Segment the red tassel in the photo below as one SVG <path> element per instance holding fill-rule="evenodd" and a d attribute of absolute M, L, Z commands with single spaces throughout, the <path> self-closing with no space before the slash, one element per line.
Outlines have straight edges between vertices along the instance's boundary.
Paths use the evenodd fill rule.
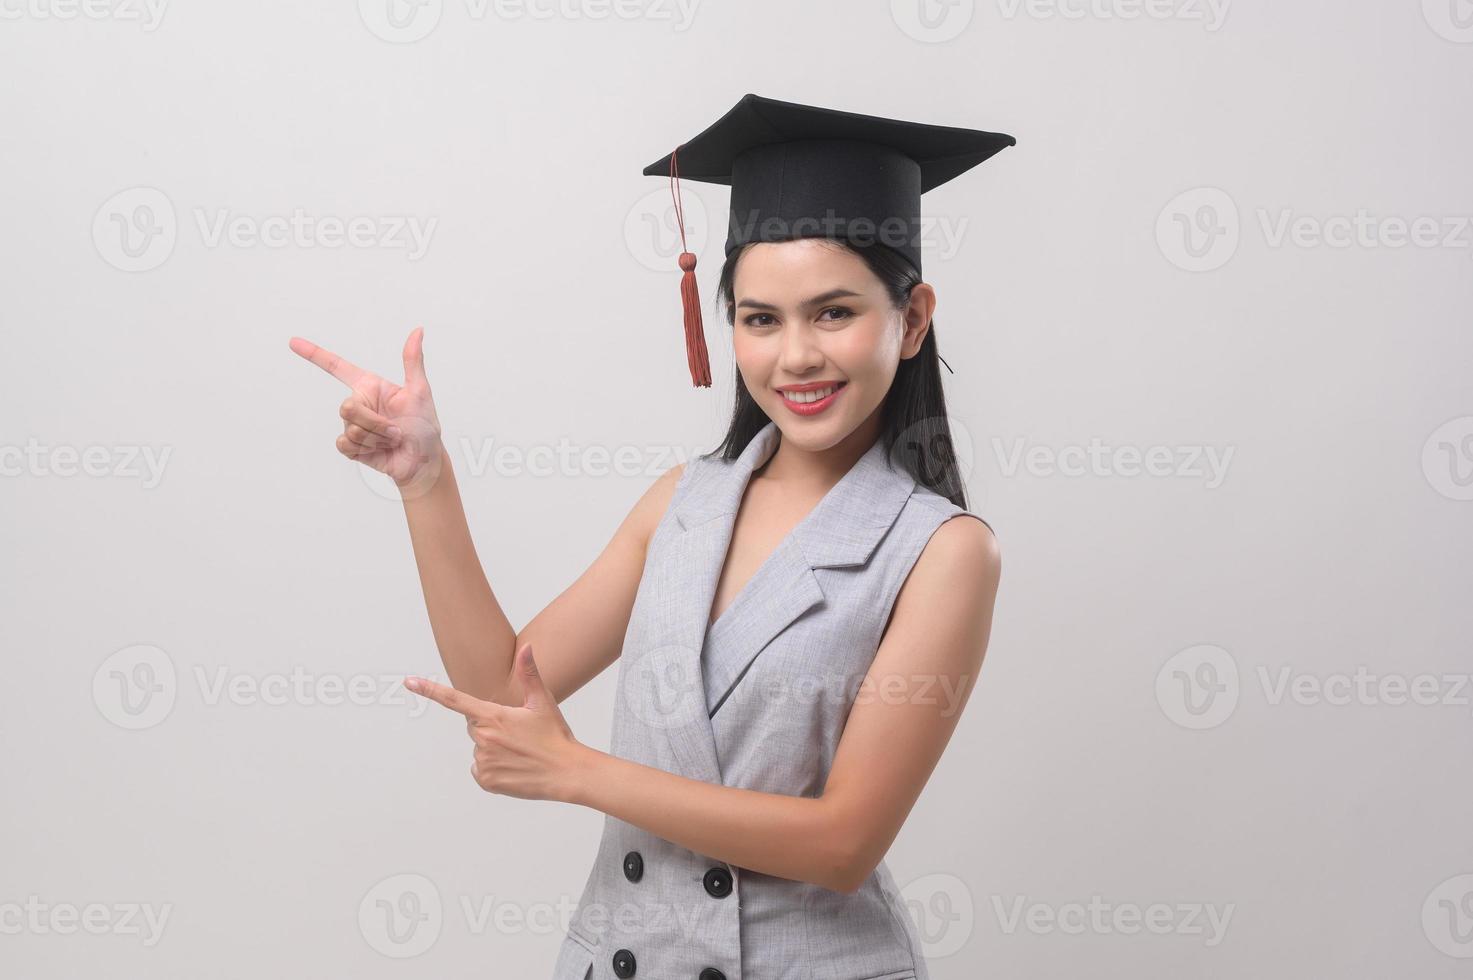
<path fill-rule="evenodd" d="M 706 346 L 696 278 L 694 272 L 696 265 L 696 256 L 689 252 L 682 252 L 678 259 L 682 271 L 681 288 L 687 356 L 693 384 L 698 387 L 710 387 L 711 381 L 708 351 Z"/>
<path fill-rule="evenodd" d="M 694 387 L 711 387 L 709 357 L 704 335 L 703 323 L 695 274 L 696 255 L 687 250 L 683 222 L 683 209 L 679 195 L 677 157 L 679 147 L 671 153 L 670 172 L 673 201 L 681 238 L 682 251 L 679 256 L 679 265 L 683 272 L 680 285 L 682 301 L 687 359 Z"/>

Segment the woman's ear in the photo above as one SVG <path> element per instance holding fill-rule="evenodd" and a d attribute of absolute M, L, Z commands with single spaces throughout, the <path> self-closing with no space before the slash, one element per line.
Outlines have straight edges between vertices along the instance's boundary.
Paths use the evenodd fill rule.
<path fill-rule="evenodd" d="M 908 359 L 918 352 L 925 338 L 933 317 L 936 304 L 935 290 L 928 283 L 920 282 L 912 288 L 907 306 L 904 312 L 905 333 L 902 341 L 901 358 Z"/>

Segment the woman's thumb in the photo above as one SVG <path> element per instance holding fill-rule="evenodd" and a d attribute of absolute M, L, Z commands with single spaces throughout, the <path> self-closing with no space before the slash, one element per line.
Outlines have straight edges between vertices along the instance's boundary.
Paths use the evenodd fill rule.
<path fill-rule="evenodd" d="M 517 654 L 517 668 L 520 673 L 524 694 L 523 708 L 538 708 L 547 703 L 550 698 L 535 662 L 531 645 L 527 644 Z"/>
<path fill-rule="evenodd" d="M 403 349 L 403 359 L 406 385 L 412 382 L 427 384 L 427 378 L 425 374 L 423 358 L 423 328 L 418 326 L 409 334 Z"/>

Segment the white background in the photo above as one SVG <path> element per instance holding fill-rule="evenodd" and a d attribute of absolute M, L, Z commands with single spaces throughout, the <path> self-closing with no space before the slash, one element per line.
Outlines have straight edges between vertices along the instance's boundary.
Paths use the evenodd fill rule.
<path fill-rule="evenodd" d="M 719 440 L 732 397 L 729 328 L 711 311 L 727 190 L 685 182 L 717 388 L 693 390 L 684 362 L 668 183 L 639 173 L 751 92 L 789 101 L 1014 134 L 1018 145 L 925 198 L 925 215 L 956 238 L 926 246 L 950 406 L 970 472 L 970 505 L 998 530 L 1005 567 L 987 668 L 951 746 L 887 859 L 919 922 L 934 978 L 1463 977 L 1473 956 L 1472 691 L 1468 690 L 1473 509 L 1473 231 L 1469 231 L 1473 12 L 1467 1 L 1190 3 L 744 2 L 592 4 L 166 3 L 0 0 L 0 327 L 0 520 L 5 683 L 0 685 L 0 961 L 5 977 L 545 977 L 597 846 L 600 813 L 491 796 L 472 784 L 463 721 L 396 688 L 406 672 L 441 676 L 399 504 L 333 449 L 344 388 L 286 348 L 300 334 L 397 380 L 403 337 L 424 324 L 427 367 L 482 559 L 504 608 L 519 627 L 579 575 L 658 472 Z M 563 705 L 579 738 L 607 749 L 612 670 Z M 253 687 L 296 674 L 313 683 L 362 684 L 389 704 L 327 704 L 308 692 L 267 699 Z M 408 890 L 429 917 L 407 935 L 387 935 L 382 913 Z M 251 235 L 299 212 L 316 232 L 272 246 Z M 331 221 L 368 220 L 368 242 L 331 246 Z M 563 443 L 572 455 L 533 475 L 515 464 Z M 392 232 L 397 217 L 431 230 L 421 255 Z M 1129 452 L 1158 447 L 1166 466 L 1137 473 Z M 597 450 L 633 454 L 623 473 L 600 471 Z M 1419 217 L 1436 242 L 1396 245 Z M 1131 928 L 1158 903 L 1166 929 Z M 152 936 L 141 907 L 169 918 Z"/>

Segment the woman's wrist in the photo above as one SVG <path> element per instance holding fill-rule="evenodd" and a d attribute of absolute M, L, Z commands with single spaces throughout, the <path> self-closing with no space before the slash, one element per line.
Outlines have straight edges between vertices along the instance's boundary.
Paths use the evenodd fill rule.
<path fill-rule="evenodd" d="M 593 807 L 597 796 L 598 783 L 610 758 L 608 754 L 576 741 L 571 760 L 566 770 L 566 777 L 558 795 L 558 801 L 577 805 Z"/>
<path fill-rule="evenodd" d="M 437 485 L 441 475 L 450 465 L 450 459 L 440 436 L 437 433 L 432 444 L 429 457 L 414 475 L 405 481 L 395 481 L 402 499 L 409 500 L 425 496 Z"/>

